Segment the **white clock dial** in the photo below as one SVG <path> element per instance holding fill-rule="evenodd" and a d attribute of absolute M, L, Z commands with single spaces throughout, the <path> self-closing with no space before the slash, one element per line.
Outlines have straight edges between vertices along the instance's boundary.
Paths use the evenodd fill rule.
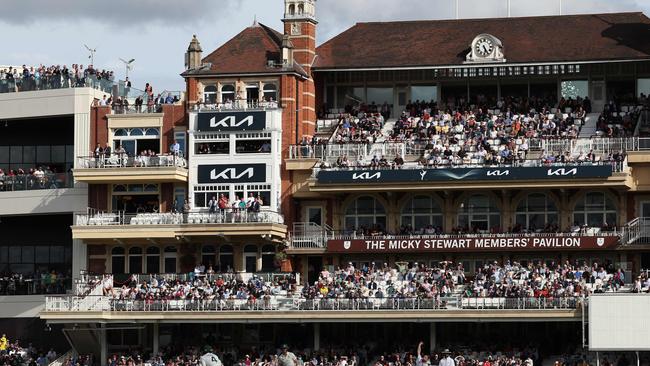
<path fill-rule="evenodd" d="M 476 53 L 483 57 L 487 56 L 491 54 L 494 48 L 493 42 L 489 39 L 487 38 L 483 38 L 479 40 L 478 40 L 475 45 Z"/>

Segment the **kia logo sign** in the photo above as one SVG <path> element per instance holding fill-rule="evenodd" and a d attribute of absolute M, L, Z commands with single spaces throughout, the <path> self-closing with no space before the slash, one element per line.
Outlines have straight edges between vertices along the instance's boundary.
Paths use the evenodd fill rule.
<path fill-rule="evenodd" d="M 377 180 L 381 178 L 381 172 L 377 172 L 373 174 L 372 174 L 368 172 L 363 172 L 365 173 L 355 173 L 352 175 L 352 179 L 355 180 L 370 180 L 374 179 Z"/>
<path fill-rule="evenodd" d="M 260 111 L 256 111 L 252 112 L 202 112 L 198 113 L 197 127 L 195 128 L 199 131 L 260 131 L 266 129 L 266 112 Z"/>
<path fill-rule="evenodd" d="M 577 174 L 578 172 L 577 168 L 569 169 L 560 168 L 558 169 L 548 169 L 547 175 L 550 176 L 573 176 Z"/>
<path fill-rule="evenodd" d="M 368 184 L 419 182 L 480 181 L 508 181 L 527 180 L 531 181 L 587 179 L 605 179 L 612 176 L 612 166 L 608 164 L 594 165 L 552 167 L 518 167 L 492 168 L 408 169 L 358 170 L 333 170 L 325 169 L 318 172 L 317 179 L 319 184 L 357 183 Z"/>
<path fill-rule="evenodd" d="M 232 165 L 198 165 L 198 184 L 227 183 L 235 183 L 266 182 L 266 164 L 234 164 Z"/>

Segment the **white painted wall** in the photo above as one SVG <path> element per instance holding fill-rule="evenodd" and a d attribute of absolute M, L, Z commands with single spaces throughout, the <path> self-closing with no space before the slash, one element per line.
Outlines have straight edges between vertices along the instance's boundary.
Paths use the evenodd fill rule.
<path fill-rule="evenodd" d="M 225 132 L 218 132 L 222 135 L 229 135 L 230 143 L 230 155 L 201 155 L 195 154 L 194 145 L 196 141 L 194 134 L 198 120 L 198 113 L 194 112 L 189 114 L 189 125 L 190 129 L 187 148 L 189 157 L 189 192 L 188 196 L 191 200 L 191 205 L 194 209 L 194 186 L 198 184 L 198 165 L 205 165 L 255 164 L 266 164 L 266 170 L 267 184 L 271 184 L 271 202 L 264 203 L 273 211 L 280 211 L 279 203 L 280 201 L 281 183 L 280 168 L 282 160 L 282 109 L 266 110 L 266 128 L 263 132 L 271 132 L 271 154 L 235 154 L 235 142 L 237 133 L 246 133 L 241 131 Z M 233 184 L 231 187 L 231 194 L 235 192 L 234 186 L 239 184 Z"/>
<path fill-rule="evenodd" d="M 0 119 L 12 119 L 27 118 L 47 116 L 70 115 L 81 113 L 89 113 L 92 102 L 95 97 L 101 99 L 105 93 L 91 88 L 69 88 L 62 89 L 8 93 L 4 93 L 0 94 Z"/>
<path fill-rule="evenodd" d="M 45 295 L 29 295 L 27 296 L 0 296 L 0 319 L 5 318 L 36 318 L 40 312 L 44 309 L 45 299 Z"/>
<path fill-rule="evenodd" d="M 0 216 L 17 215 L 58 213 L 85 212 L 88 204 L 88 194 L 86 188 L 68 188 L 66 189 L 51 189 L 8 192 L 0 192 Z"/>

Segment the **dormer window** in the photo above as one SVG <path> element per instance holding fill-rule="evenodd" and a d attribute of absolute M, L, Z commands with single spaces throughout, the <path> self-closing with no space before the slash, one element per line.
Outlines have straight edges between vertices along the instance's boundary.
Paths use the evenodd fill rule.
<path fill-rule="evenodd" d="M 213 85 L 209 85 L 204 88 L 204 103 L 207 104 L 216 104 L 217 94 L 217 87 Z"/>
<path fill-rule="evenodd" d="M 233 102 L 235 98 L 235 89 L 234 85 L 223 85 L 221 89 L 221 101 L 222 103 Z"/>
<path fill-rule="evenodd" d="M 295 15 L 295 5 L 291 4 L 290 6 L 289 4 L 289 15 Z"/>

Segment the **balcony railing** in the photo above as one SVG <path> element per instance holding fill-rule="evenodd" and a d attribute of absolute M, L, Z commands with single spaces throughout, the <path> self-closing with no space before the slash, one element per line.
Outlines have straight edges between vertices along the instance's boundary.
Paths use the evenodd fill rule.
<path fill-rule="evenodd" d="M 233 102 L 219 103 L 198 103 L 189 105 L 190 111 L 204 112 L 217 111 L 225 111 L 248 110 L 275 110 L 280 108 L 279 104 L 274 101 L 269 102 L 265 101 L 256 101 L 238 100 Z"/>
<path fill-rule="evenodd" d="M 110 213 L 102 212 L 77 215 L 76 226 L 122 226 L 126 225 L 137 226 L 187 225 L 233 224 L 254 224 L 258 223 L 275 224 L 284 224 L 284 217 L 278 212 L 263 210 L 260 212 L 249 212 L 245 210 L 225 209 L 214 213 L 146 213 L 128 214 L 122 211 Z"/>
<path fill-rule="evenodd" d="M 32 76 L 27 78 L 22 77 L 11 80 L 5 79 L 0 81 L 0 93 L 8 93 L 29 91 L 50 90 L 78 87 L 88 87 L 101 90 L 106 93 L 111 93 L 114 82 L 106 79 L 99 79 L 93 75 L 83 78 L 78 79 L 67 75 L 60 75 L 58 76 L 42 76 L 38 78 Z"/>
<path fill-rule="evenodd" d="M 274 311 L 293 312 L 316 311 L 348 311 L 352 312 L 363 311 L 446 311 L 493 310 L 497 311 L 510 310 L 532 311 L 537 310 L 566 310 L 579 309 L 584 302 L 583 297 L 537 298 L 476 298 L 456 296 L 433 298 L 399 298 L 395 297 L 377 298 L 333 298 L 309 299 L 280 295 L 268 295 L 256 300 L 240 299 L 184 300 L 139 300 L 115 299 L 105 296 L 98 297 L 52 296 L 46 297 L 45 312 L 80 312 L 103 311 L 138 312 L 227 312 Z"/>
<path fill-rule="evenodd" d="M 95 169 L 118 168 L 149 168 L 172 167 L 187 168 L 187 160 L 181 156 L 173 155 L 143 156 L 137 156 L 133 157 L 126 154 L 112 154 L 109 156 L 84 156 L 78 157 L 78 165 L 80 169 Z"/>
<path fill-rule="evenodd" d="M 7 176 L 9 175 L 0 176 L 0 192 L 20 191 L 41 190 L 71 188 L 74 186 L 74 180 L 71 173 L 62 173 L 58 174 L 54 173 L 47 173 L 40 177 L 33 175 L 27 175 Z"/>

